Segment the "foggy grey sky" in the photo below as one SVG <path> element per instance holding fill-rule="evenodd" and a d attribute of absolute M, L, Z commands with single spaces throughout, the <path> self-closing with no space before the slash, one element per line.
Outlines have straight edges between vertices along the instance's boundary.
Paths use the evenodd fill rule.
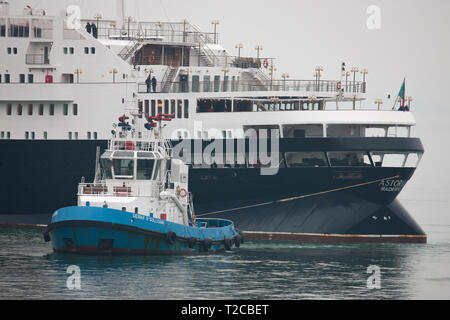
<path fill-rule="evenodd" d="M 384 98 L 387 107 L 393 103 L 386 101 L 387 94 L 397 95 L 403 80 L 406 76 L 406 95 L 415 97 L 412 108 L 419 124 L 412 133 L 422 138 L 427 153 L 413 181 L 427 181 L 431 178 L 448 186 L 448 175 L 435 168 L 446 167 L 450 153 L 448 149 L 450 134 L 450 108 L 446 94 L 450 88 L 450 0 L 303 0 L 299 1 L 285 0 L 270 1 L 259 0 L 126 0 L 126 16 L 132 16 L 142 21 L 181 21 L 185 18 L 205 31 L 213 31 L 212 20 L 219 19 L 219 42 L 232 54 L 236 55 L 235 43 L 244 43 L 242 55 L 255 56 L 254 46 L 260 43 L 264 48 L 261 55 L 277 58 L 278 75 L 288 72 L 291 79 L 312 79 L 314 68 L 318 65 L 325 66 L 324 79 L 338 79 L 340 62 L 345 61 L 349 67 L 355 66 L 369 69 L 367 105 L 372 106 L 375 98 Z M 38 8 L 45 8 L 52 14 L 57 14 L 71 4 L 80 5 L 84 19 L 100 13 L 107 19 L 115 19 L 116 0 L 9 0 L 23 6 L 28 4 Z M 369 16 L 366 11 L 371 4 L 381 8 L 381 30 L 369 30 L 365 24 Z"/>

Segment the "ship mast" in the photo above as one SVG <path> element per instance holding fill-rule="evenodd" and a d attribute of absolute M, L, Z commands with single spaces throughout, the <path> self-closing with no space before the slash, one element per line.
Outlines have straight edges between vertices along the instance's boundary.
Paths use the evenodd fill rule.
<path fill-rule="evenodd" d="M 116 0 L 116 26 L 120 29 L 124 28 L 123 27 L 124 19 L 124 0 Z"/>

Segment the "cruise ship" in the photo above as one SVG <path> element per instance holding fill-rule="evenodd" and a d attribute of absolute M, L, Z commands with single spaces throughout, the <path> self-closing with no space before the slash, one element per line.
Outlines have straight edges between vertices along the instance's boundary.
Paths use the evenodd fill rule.
<path fill-rule="evenodd" d="M 123 114 L 137 111 L 143 121 L 163 114 L 175 116 L 164 128 L 165 138 L 171 139 L 175 154 L 189 163 L 189 184 L 197 217 L 231 219 L 248 239 L 336 242 L 427 242 L 426 234 L 397 200 L 397 196 L 412 177 L 424 152 L 421 140 L 410 133 L 416 122 L 410 108 L 399 108 L 367 100 L 367 70 L 354 67 L 347 61 L 336 67 L 337 80 L 324 80 L 322 67 L 316 67 L 311 80 L 291 80 L 287 73 L 277 77 L 276 59 L 260 57 L 261 48 L 257 45 L 255 57 L 240 56 L 241 44 L 236 45 L 237 57 L 219 44 L 217 32 L 204 32 L 186 20 L 178 22 L 143 22 L 124 16 L 124 3 L 115 1 L 117 19 L 107 20 L 99 16 L 78 21 L 73 17 L 76 11 L 70 8 L 50 16 L 44 8 L 11 8 L 7 1 L 0 1 L 0 165 L 2 173 L 0 215 L 21 217 L 44 216 L 47 222 L 55 209 L 74 204 L 78 183 L 84 179 L 91 182 L 98 171 L 98 162 L 115 176 L 120 170 L 121 161 L 112 163 L 98 157 L 107 147 L 107 140 L 117 132 L 112 124 Z M 137 177 L 134 170 L 120 182 L 126 186 Z M 131 190 L 127 196 L 135 197 L 139 190 Z M 146 215 L 139 208 L 127 209 Z"/>

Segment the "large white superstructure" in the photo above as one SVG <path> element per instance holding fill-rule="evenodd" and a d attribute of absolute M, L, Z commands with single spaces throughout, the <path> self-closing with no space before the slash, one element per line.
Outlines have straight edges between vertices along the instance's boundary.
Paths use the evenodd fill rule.
<path fill-rule="evenodd" d="M 9 3 L 2 1 L 0 15 L 0 62 L 0 139 L 23 140 L 71 140 L 108 139 L 110 131 L 110 124 L 119 113 L 139 105 L 142 111 L 151 117 L 161 113 L 172 113 L 177 116 L 165 131 L 169 138 L 209 139 L 214 138 L 242 138 L 247 129 L 275 128 L 280 130 L 280 137 L 295 137 L 364 136 L 372 134 L 388 136 L 409 135 L 411 126 L 415 124 L 412 114 L 364 107 L 366 90 L 365 73 L 363 81 L 355 81 L 344 66 L 342 79 L 335 81 L 320 80 L 321 68 L 316 69 L 317 78 L 310 80 L 289 80 L 286 75 L 282 80 L 275 80 L 274 59 L 233 56 L 217 43 L 217 34 L 203 32 L 186 21 L 178 23 L 142 22 L 123 18 L 122 3 L 117 3 L 119 20 L 81 20 L 81 29 L 72 29 L 69 13 L 63 12 L 58 16 L 47 16 L 45 10 L 25 8 L 19 16 L 9 8 Z M 155 93 L 151 85 L 149 94 L 145 81 L 148 76 L 157 80 Z M 96 37 L 86 31 L 85 25 L 88 21 L 97 26 Z"/>

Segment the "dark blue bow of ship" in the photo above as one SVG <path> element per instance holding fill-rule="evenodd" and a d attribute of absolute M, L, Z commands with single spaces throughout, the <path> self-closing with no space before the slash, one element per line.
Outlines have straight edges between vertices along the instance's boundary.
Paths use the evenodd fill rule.
<path fill-rule="evenodd" d="M 223 218 L 232 220 L 238 228 L 245 232 L 247 238 L 307 241 L 426 242 L 426 234 L 403 207 L 396 198 L 416 170 L 412 167 L 381 167 L 376 165 L 336 166 L 328 164 L 318 166 L 280 167 L 277 175 L 262 176 L 259 169 L 252 166 L 239 165 L 218 167 L 194 166 L 190 168 L 190 189 L 194 195 L 196 215 L 206 215 L 210 218 Z M 73 204 L 77 184 L 83 176 L 88 180 L 94 177 L 96 146 L 107 147 L 107 141 L 36 141 L 2 140 L 1 145 L 3 154 L 0 165 L 4 174 L 0 189 L 3 196 L 1 214 L 49 214 L 43 221 L 48 221 L 51 212 L 62 206 Z M 279 150 L 281 156 L 288 152 L 366 152 L 425 152 L 419 138 L 296 138 L 280 139 Z M 203 141 L 203 148 L 211 142 Z M 291 201 L 280 200 L 299 197 Z"/>

